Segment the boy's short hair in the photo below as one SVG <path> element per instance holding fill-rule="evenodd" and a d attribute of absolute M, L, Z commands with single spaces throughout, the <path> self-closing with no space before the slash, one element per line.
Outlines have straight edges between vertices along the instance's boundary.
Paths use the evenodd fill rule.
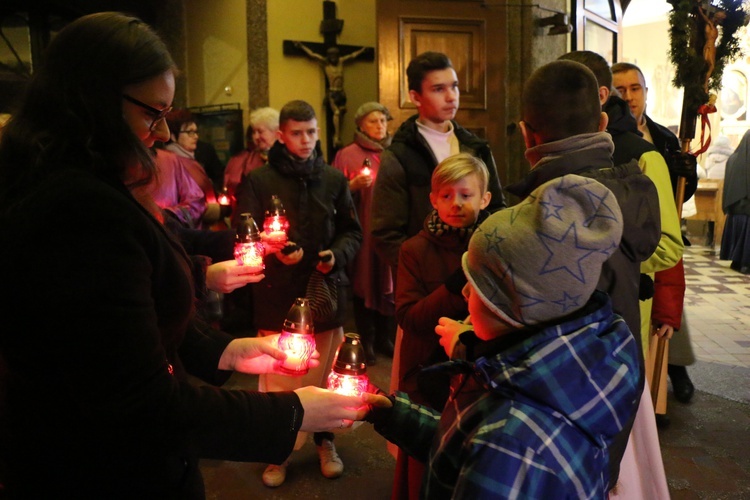
<path fill-rule="evenodd" d="M 594 73 L 600 87 L 612 88 L 612 71 L 608 62 L 605 58 L 596 52 L 585 50 L 578 50 L 569 52 L 559 57 L 558 60 L 568 60 L 578 62 L 584 65 Z"/>
<path fill-rule="evenodd" d="M 293 100 L 284 105 L 279 114 L 279 128 L 283 128 L 286 123 L 291 120 L 302 122 L 310 121 L 316 118 L 316 114 L 314 109 L 308 102 L 301 100 Z"/>
<path fill-rule="evenodd" d="M 522 96 L 523 119 L 527 127 L 541 136 L 547 142 L 563 139 L 580 134 L 597 132 L 601 118 L 601 107 L 598 90 L 599 86 L 595 76 L 586 66 L 574 61 L 554 61 L 537 69 L 525 83 Z"/>
<path fill-rule="evenodd" d="M 619 62 L 612 65 L 611 70 L 613 74 L 630 71 L 632 70 L 637 71 L 640 75 L 644 83 L 646 80 L 644 75 L 640 68 L 636 65 L 631 63 L 623 62 Z"/>
<path fill-rule="evenodd" d="M 460 153 L 455 155 L 450 156 L 438 164 L 433 172 L 431 180 L 431 189 L 434 194 L 443 186 L 454 183 L 471 174 L 476 174 L 479 179 L 483 194 L 488 191 L 489 173 L 484 161 L 468 153 Z"/>
<path fill-rule="evenodd" d="M 429 51 L 418 55 L 410 61 L 406 71 L 409 90 L 412 90 L 421 93 L 422 89 L 422 83 L 427 73 L 437 70 L 441 70 L 453 67 L 452 63 L 448 56 L 442 53 Z"/>

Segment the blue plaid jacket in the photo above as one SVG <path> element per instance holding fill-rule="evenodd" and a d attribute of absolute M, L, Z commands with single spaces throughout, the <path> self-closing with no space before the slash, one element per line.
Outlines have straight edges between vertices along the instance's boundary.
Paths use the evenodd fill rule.
<path fill-rule="evenodd" d="M 639 370 L 637 345 L 623 320 L 612 312 L 609 297 L 597 291 L 584 309 L 562 324 L 532 331 L 524 330 L 478 345 L 476 362 L 452 361 L 438 366 L 453 371 L 451 396 L 442 413 L 411 403 L 406 394 L 396 393 L 392 410 L 374 421 L 376 430 L 410 454 L 428 464 L 422 490 L 423 498 L 606 498 L 608 445 L 637 407 Z"/>

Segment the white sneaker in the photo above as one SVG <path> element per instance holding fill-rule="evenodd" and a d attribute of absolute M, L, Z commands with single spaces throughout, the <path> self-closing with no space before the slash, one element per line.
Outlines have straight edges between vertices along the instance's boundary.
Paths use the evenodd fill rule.
<path fill-rule="evenodd" d="M 269 464 L 262 475 L 262 481 L 265 486 L 270 487 L 277 487 L 283 484 L 286 478 L 287 468 L 289 464 L 289 460 L 287 460 L 280 465 Z"/>
<path fill-rule="evenodd" d="M 321 445 L 316 446 L 320 460 L 321 473 L 327 478 L 332 479 L 340 477 L 343 473 L 344 467 L 343 463 L 336 451 L 334 443 L 331 440 L 323 439 Z"/>

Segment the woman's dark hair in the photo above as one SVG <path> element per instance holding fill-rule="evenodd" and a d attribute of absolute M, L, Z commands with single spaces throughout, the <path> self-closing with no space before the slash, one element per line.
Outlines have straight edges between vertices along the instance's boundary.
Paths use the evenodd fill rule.
<path fill-rule="evenodd" d="M 143 169 L 142 182 L 147 182 L 154 173 L 154 162 L 149 151 L 124 120 L 122 109 L 122 93 L 125 86 L 146 81 L 176 67 L 164 43 L 150 27 L 138 19 L 118 13 L 106 12 L 82 17 L 69 24 L 53 39 L 38 70 L 34 72 L 23 101 L 3 131 L 0 147 L 0 199 L 15 189 L 29 186 L 46 173 L 63 168 L 74 168 L 93 171 L 111 178 L 125 179 L 127 170 L 140 165 Z"/>
<path fill-rule="evenodd" d="M 166 118 L 168 127 L 171 135 L 178 137 L 184 125 L 188 123 L 197 123 L 195 118 L 189 110 L 184 108 L 176 108 L 169 112 Z"/>

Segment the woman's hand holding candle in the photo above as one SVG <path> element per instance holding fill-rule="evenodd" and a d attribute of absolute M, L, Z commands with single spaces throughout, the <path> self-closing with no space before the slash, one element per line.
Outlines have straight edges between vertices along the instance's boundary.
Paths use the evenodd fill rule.
<path fill-rule="evenodd" d="M 206 271 L 206 285 L 208 289 L 221 293 L 229 293 L 250 283 L 254 283 L 262 280 L 265 276 L 261 274 L 254 273 L 254 271 L 250 266 L 240 265 L 234 260 L 229 261 L 224 261 L 209 265 Z"/>

